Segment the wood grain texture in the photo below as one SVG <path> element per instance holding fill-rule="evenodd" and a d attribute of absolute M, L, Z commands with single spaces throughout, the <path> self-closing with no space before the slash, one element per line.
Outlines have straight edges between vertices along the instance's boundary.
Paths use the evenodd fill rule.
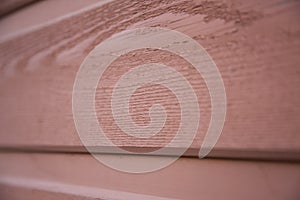
<path fill-rule="evenodd" d="M 87 154 L 47 154 L 33 153 L 29 154 L 15 153 L 0 153 L 0 160 L 5 160 L 5 162 L 0 162 L 0 195 L 5 195 L 10 199 L 17 198 L 19 193 L 25 195 L 21 198 L 30 199 L 44 197 L 54 198 L 79 199 L 100 198 L 104 196 L 108 199 L 135 199 L 144 195 L 144 200 L 148 195 L 154 199 L 161 197 L 176 199 L 250 199 L 254 199 L 294 200 L 299 199 L 299 194 L 300 175 L 299 164 L 271 162 L 256 162 L 210 159 L 198 159 L 180 158 L 177 162 L 166 168 L 152 173 L 140 174 L 131 174 L 119 172 L 111 169 L 97 162 L 94 158 Z M 131 198 L 127 198 L 126 194 L 131 194 Z M 60 185 L 64 185 L 64 187 L 56 187 Z M 118 155 L 107 155 L 113 157 Z"/>
<path fill-rule="evenodd" d="M 86 8 L 91 5 L 95 6 L 96 3 L 99 6 L 107 1 L 101 0 L 74 0 L 70 2 L 69 0 L 51 1 L 53 0 L 40 0 L 42 1 L 37 1 L 15 12 L 4 17 L 0 18 L 0 39 L 8 37 L 13 37 L 14 33 L 26 32 L 28 29 L 30 33 L 34 27 L 38 27 L 42 26 L 50 21 L 57 20 L 68 17 L 68 13 L 73 13 L 79 10 Z M 12 0 L 12 1 L 8 0 L 7 2 L 15 2 Z"/>
<path fill-rule="evenodd" d="M 75 129 L 72 114 L 72 90 L 77 70 L 85 57 L 95 46 L 113 34 L 130 28 L 149 26 L 161 26 L 182 32 L 196 40 L 206 49 L 217 65 L 223 78 L 227 95 L 227 114 L 224 129 L 214 151 L 255 152 L 253 157 L 259 157 L 260 152 L 266 152 L 275 157 L 284 158 L 288 153 L 299 159 L 300 142 L 300 79 L 299 56 L 300 50 L 299 1 L 293 1 L 212 1 L 115 1 L 80 11 L 61 19 L 48 22 L 39 27 L 6 37 L 0 41 L 1 66 L 0 85 L 0 114 L 0 146 L 7 148 L 14 147 L 51 147 L 54 151 L 61 147 L 68 148 L 81 148 L 82 144 Z M 199 149 L 209 122 L 210 112 L 210 104 L 207 100 L 207 94 L 203 94 L 202 112 L 203 120 L 198 134 L 190 150 Z M 154 57 L 148 52 L 135 52 L 146 54 L 138 58 L 143 61 L 150 57 L 172 63 L 172 56 L 159 54 Z M 131 54 L 113 63 L 117 66 L 137 62 Z M 117 138 L 121 146 L 134 148 L 144 146 L 140 144 L 129 145 L 124 138 Z M 151 147 L 162 147 L 163 141 L 158 140 Z M 199 89 L 206 90 L 205 83 L 200 81 Z"/>

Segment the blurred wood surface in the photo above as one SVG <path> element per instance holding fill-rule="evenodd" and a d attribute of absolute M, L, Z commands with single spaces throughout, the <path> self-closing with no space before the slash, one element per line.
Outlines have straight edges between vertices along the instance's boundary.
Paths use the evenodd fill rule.
<path fill-rule="evenodd" d="M 29 4 L 35 2 L 33 1 L 38 1 L 36 0 L 1 0 L 0 11 L 0 16 L 2 16 L 11 12 L 13 12 Z"/>
<path fill-rule="evenodd" d="M 300 2 L 291 0 L 263 0 L 203 1 L 199 0 L 191 1 L 178 0 L 172 1 L 139 1 L 63 0 L 57 1 L 45 0 L 8 14 L 0 19 L 0 199 L 87 199 L 251 199 L 298 200 L 300 196 L 299 190 L 300 180 L 300 67 L 300 32 L 299 17 Z M 131 52 L 117 59 L 105 78 L 105 87 L 98 86 L 96 98 L 96 107 L 98 111 L 107 107 L 100 95 L 112 90 L 113 84 L 122 74 L 120 70 L 147 62 L 161 62 L 184 72 L 187 78 L 196 89 L 195 91 L 200 103 L 200 127 L 193 143 L 184 155 L 170 166 L 151 173 L 137 174 L 123 173 L 107 167 L 88 154 L 77 133 L 72 114 L 72 94 L 75 77 L 80 65 L 94 47 L 114 34 L 125 30 L 146 26 L 159 26 L 179 31 L 193 38 L 205 48 L 218 67 L 223 78 L 227 96 L 227 116 L 222 134 L 213 150 L 206 159 L 196 159 L 211 117 L 211 103 L 205 82 L 182 58 L 163 51 L 155 51 L 147 49 Z M 164 138 L 147 144 L 141 142 L 133 143 L 121 134 L 117 134 L 110 138 L 120 146 L 134 152 L 152 151 L 165 145 Z M 139 108 L 157 101 L 160 97 L 151 95 L 147 98 L 137 94 L 133 100 L 132 118 L 139 124 L 146 124 L 150 121 L 145 113 L 135 113 Z M 120 155 L 112 154 L 112 146 L 105 146 L 99 155 L 111 160 L 131 158 L 138 155 Z M 178 115 L 174 101 L 164 97 L 162 103 L 174 113 L 172 122 L 176 122 Z M 97 111 L 97 117 L 110 127 L 109 115 Z M 149 91 L 166 94 L 163 89 L 150 86 Z M 3 2 L 0 14 L 9 10 Z M 22 0 L 6 1 L 15 6 Z M 111 128 L 112 133 L 117 132 L 117 128 Z M 183 148 L 180 143 L 176 148 Z"/>
<path fill-rule="evenodd" d="M 299 1 L 272 1 L 264 0 L 246 1 L 240 0 L 230 1 L 158 1 L 115 1 L 93 4 L 86 8 L 74 11 L 32 27 L 26 27 L 21 30 L 12 29 L 10 33 L 0 38 L 0 113 L 0 149 L 33 149 L 37 151 L 82 151 L 83 147 L 75 128 L 72 113 L 72 90 L 76 74 L 82 61 L 95 46 L 110 36 L 123 30 L 147 26 L 160 26 L 179 31 L 195 39 L 206 49 L 217 65 L 223 78 L 227 95 L 227 114 L 224 128 L 211 156 L 230 158 L 247 158 L 247 152 L 251 152 L 251 158 L 262 158 L 284 159 L 290 155 L 292 160 L 299 160 L 300 144 L 300 67 L 300 48 Z M 208 94 L 204 94 L 201 106 L 201 126 L 195 140 L 190 149 L 190 156 L 196 156 L 210 120 L 210 103 L 207 99 Z M 128 55 L 115 63 L 117 67 L 132 63 L 133 55 Z M 116 138 L 124 147 L 135 148 L 143 148 L 142 144 L 128 145 L 125 138 Z M 167 55 L 161 58 L 159 53 L 156 58 L 171 63 L 173 57 Z M 142 52 L 146 54 L 140 57 L 142 61 L 153 57 L 151 52 Z M 46 12 L 46 6 L 44 10 L 29 10 L 38 19 L 39 13 Z M 151 148 L 162 147 L 163 141 L 158 140 Z M 206 88 L 203 79 L 199 84 L 199 88 Z M 72 5 L 72 1 L 67 1 L 64 6 Z"/>
<path fill-rule="evenodd" d="M 70 15 L 74 15 L 77 11 L 79 12 L 83 9 L 88 9 L 89 6 L 99 6 L 105 3 L 105 0 L 71 0 L 73 1 L 65 0 L 54 1 L 50 0 L 42 0 L 38 1 L 35 1 L 31 4 L 27 6 L 23 7 L 15 12 L 6 15 L 0 18 L 0 40 L 3 40 L 3 38 L 12 37 L 16 34 L 21 34 L 27 31 L 31 32 L 35 27 L 39 27 L 45 25 L 51 21 L 58 21 L 62 19 L 62 18 L 66 18 Z"/>
<path fill-rule="evenodd" d="M 279 162 L 261 162 L 239 161 L 212 159 L 199 159 L 181 158 L 170 166 L 154 173 L 138 174 L 131 174 L 119 172 L 109 168 L 99 163 L 92 157 L 87 154 L 51 154 L 31 153 L 27 154 L 17 153 L 0 153 L 0 160 L 5 160 L 5 162 L 0 162 L 0 196 L 10 200 L 19 199 L 119 199 L 157 199 L 161 198 L 182 199 L 188 200 L 191 199 L 253 199 L 294 200 L 299 199 L 300 195 L 299 187 L 300 181 L 300 164 Z M 106 155 L 109 157 L 114 157 L 118 155 Z"/>

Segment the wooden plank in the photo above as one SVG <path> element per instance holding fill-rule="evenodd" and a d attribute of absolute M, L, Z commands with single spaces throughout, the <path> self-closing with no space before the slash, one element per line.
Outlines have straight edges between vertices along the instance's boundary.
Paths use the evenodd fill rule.
<path fill-rule="evenodd" d="M 98 200 L 113 199 L 125 200 L 129 199 L 136 200 L 143 199 L 166 200 L 171 199 L 155 196 L 147 195 L 111 190 L 104 189 L 93 187 L 79 186 L 81 185 L 64 184 L 53 181 L 48 181 L 34 180 L 26 178 L 6 177 L 0 177 L 0 194 L 1 198 L 6 199 L 26 199 L 30 200 L 35 199 L 60 199 L 85 200 L 100 199 Z"/>
<path fill-rule="evenodd" d="M 1 63 L 0 88 L 1 101 L 0 142 L 1 147 L 51 147 L 55 150 L 60 147 L 78 147 L 82 146 L 74 125 L 72 113 L 72 91 L 76 73 L 83 60 L 97 44 L 114 34 L 126 29 L 148 26 L 162 26 L 185 33 L 197 41 L 206 49 L 217 65 L 223 78 L 227 96 L 227 114 L 224 128 L 214 150 L 245 152 L 257 152 L 257 157 L 263 152 L 269 152 L 282 158 L 289 153 L 299 155 L 300 149 L 299 139 L 300 91 L 299 65 L 300 41 L 299 37 L 300 27 L 298 22 L 299 14 L 299 1 L 235 1 L 231 3 L 218 1 L 203 1 L 187 2 L 179 0 L 171 3 L 162 1 L 142 2 L 116 1 L 82 10 L 67 16 L 15 34 L 2 38 L 0 42 Z M 204 91 L 200 99 L 201 126 L 190 149 L 200 149 L 210 118 L 210 101 L 204 81 L 194 77 L 190 70 L 190 77 L 198 86 L 199 91 Z M 171 64 L 175 62 L 185 64 L 177 57 L 161 53 L 154 56 L 155 52 L 145 50 L 124 56 L 114 63 L 115 67 L 126 66 L 149 59 L 159 59 Z M 120 146 L 134 148 L 139 147 L 143 148 L 144 144 L 137 143 L 128 145 L 128 141 L 120 136 L 116 138 Z M 159 148 L 164 144 L 164 140 L 157 140 L 156 143 L 151 143 L 149 148 Z M 135 60 L 134 55 L 141 55 L 140 60 Z"/>
<path fill-rule="evenodd" d="M 270 199 L 278 200 L 285 199 L 299 199 L 300 163 L 257 162 L 210 159 L 197 159 L 181 158 L 171 165 L 161 170 L 155 172 L 142 174 L 131 174 L 119 172 L 109 168 L 99 163 L 91 156 L 87 154 L 73 154 L 7 153 L 0 153 L 0 160 L 5 160 L 5 162 L 0 162 L 0 184 L 12 188 L 17 187 L 29 190 L 24 197 L 37 197 L 45 193 L 47 198 L 53 192 L 57 193 L 58 198 L 71 192 L 75 196 L 81 194 L 82 198 L 91 196 L 100 198 L 99 193 L 106 194 L 115 196 L 106 196 L 106 199 L 123 199 L 127 196 L 120 196 L 116 197 L 117 194 L 128 193 L 139 195 L 149 195 L 153 197 L 163 197 L 179 199 Z M 7 190 L 1 189 L 1 195 L 4 194 L 8 197 L 13 197 L 17 195 L 16 189 Z M 112 158 L 119 156 L 113 155 L 108 155 Z M 65 185 L 62 187 L 56 187 L 59 185 Z M 80 188 L 75 190 L 72 188 Z"/>

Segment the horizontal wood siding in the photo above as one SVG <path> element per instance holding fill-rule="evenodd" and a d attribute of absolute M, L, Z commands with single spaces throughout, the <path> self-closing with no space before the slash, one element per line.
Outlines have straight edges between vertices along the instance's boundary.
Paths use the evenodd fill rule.
<path fill-rule="evenodd" d="M 160 26 L 179 31 L 195 39 L 206 49 L 217 65 L 223 78 L 227 96 L 227 113 L 224 129 L 214 149 L 219 152 L 256 152 L 251 157 L 258 157 L 264 152 L 269 156 L 283 159 L 289 154 L 294 155 L 292 159 L 299 159 L 300 141 L 300 71 L 300 50 L 299 1 L 235 1 L 231 2 L 213 1 L 179 1 L 170 2 L 166 1 L 114 1 L 104 4 L 100 3 L 53 20 L 48 21 L 38 26 L 18 31 L 1 38 L 0 45 L 1 60 L 0 89 L 1 98 L 0 103 L 0 144 L 1 148 L 21 148 L 45 149 L 58 151 L 66 149 L 80 151 L 82 144 L 75 129 L 72 113 L 72 90 L 76 74 L 82 61 L 97 44 L 114 34 L 126 29 L 148 26 Z M 202 122 L 195 140 L 189 152 L 197 152 L 203 140 L 210 118 L 210 105 L 208 92 L 202 94 L 201 112 Z M 158 55 L 154 58 L 149 52 L 136 52 L 144 55 L 140 57 L 140 62 L 152 58 L 168 62 L 172 57 Z M 116 66 L 133 64 L 131 54 L 115 63 Z M 121 146 L 136 148 L 144 146 L 138 143 L 128 146 L 125 138 L 117 138 Z M 163 146 L 163 141 L 158 140 L 151 148 Z M 203 80 L 199 84 L 199 88 L 208 91 Z M 231 157 L 230 154 L 223 153 L 225 157 Z M 33 7 L 31 12 L 36 12 Z"/>
<path fill-rule="evenodd" d="M 86 199 L 185 199 L 249 199 L 300 200 L 300 65 L 300 1 L 286 0 L 234 0 L 230 1 L 216 0 L 205 1 L 199 0 L 155 0 L 151 1 L 131 0 L 46 0 L 33 3 L 8 15 L 7 13 L 32 0 L 4 0 L 0 7 L 0 40 L 0 199 L 8 200 L 31 199 Z M 96 46 L 114 34 L 140 27 L 162 27 L 181 32 L 192 38 L 203 46 L 217 66 L 223 79 L 227 98 L 227 110 L 224 127 L 216 145 L 206 158 L 198 159 L 199 148 L 203 143 L 212 115 L 212 104 L 206 80 L 184 58 L 163 50 L 143 49 L 130 52 L 117 58 L 104 73 L 98 84 L 95 97 L 96 118 L 107 136 L 116 145 L 128 151 L 123 154 L 116 154 L 112 145 L 103 145 L 92 150 L 98 157 L 90 155 L 81 140 L 77 132 L 72 111 L 72 97 L 74 82 L 81 63 Z M 185 76 L 194 90 L 200 109 L 200 125 L 193 143 L 181 157 L 169 166 L 151 173 L 132 174 L 118 171 L 108 167 L 98 161 L 100 157 L 116 163 L 138 159 L 145 162 L 130 162 L 130 166 L 146 166 L 154 160 L 164 161 L 173 159 L 173 151 L 184 149 L 184 140 L 157 156 L 136 155 L 145 152 L 150 152 L 165 146 L 175 134 L 181 119 L 180 105 L 173 93 L 158 85 L 150 84 L 138 89 L 130 99 L 129 113 L 135 123 L 144 126 L 150 124 L 149 109 L 155 102 L 163 105 L 169 118 L 165 125 L 167 133 L 150 141 L 132 140 L 115 125 L 110 103 L 114 86 L 124 73 L 136 66 L 150 62 L 166 64 Z M 116 109 L 123 110 L 123 106 L 117 103 Z M 188 95 L 185 102 L 193 103 Z M 99 137 L 100 142 L 107 137 Z"/>
<path fill-rule="evenodd" d="M 47 197 L 54 199 L 85 199 L 106 197 L 103 199 L 157 199 L 160 197 L 175 199 L 246 199 L 276 199 L 294 200 L 299 199 L 300 195 L 299 189 L 300 179 L 300 175 L 299 164 L 291 163 L 239 161 L 211 159 L 199 159 L 181 158 L 169 167 L 152 173 L 140 174 L 131 174 L 115 171 L 99 163 L 92 157 L 87 154 L 49 154 L 33 153 L 29 154 L 11 153 L 5 154 L 0 152 L 0 160 L 6 160 L 0 163 L 0 196 L 6 195 L 10 199 L 20 199 L 17 194 L 25 194 L 21 198 L 31 197 L 47 199 Z M 106 155 L 109 157 L 114 157 L 117 155 Z"/>

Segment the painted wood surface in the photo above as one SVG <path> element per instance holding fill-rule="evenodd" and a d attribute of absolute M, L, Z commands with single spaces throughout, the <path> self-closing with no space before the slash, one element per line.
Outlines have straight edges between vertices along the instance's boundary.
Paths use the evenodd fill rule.
<path fill-rule="evenodd" d="M 5 160 L 5 162 L 0 162 L 0 195 L 9 199 L 57 199 L 95 199 L 99 198 L 110 199 L 157 199 L 161 198 L 182 199 L 254 199 L 294 200 L 299 199 L 300 195 L 299 188 L 300 175 L 299 164 L 279 162 L 263 162 L 237 161 L 217 159 L 201 159 L 180 158 L 177 162 L 166 168 L 153 173 L 139 174 L 131 174 L 118 172 L 98 163 L 97 161 L 87 154 L 54 154 L 50 153 L 46 154 L 36 153 L 23 154 L 17 153 L 0 153 L 0 160 Z M 113 157 L 118 155 L 108 155 L 106 156 Z"/>
<path fill-rule="evenodd" d="M 95 46 L 112 35 L 123 30 L 147 26 L 159 26 L 179 31 L 193 38 L 205 48 L 217 65 L 223 78 L 227 96 L 227 114 L 224 128 L 211 156 L 222 157 L 238 157 L 265 158 L 285 159 L 290 156 L 291 160 L 299 159 L 300 142 L 300 77 L 300 50 L 299 1 L 293 1 L 196 1 L 113 1 L 104 4 L 101 2 L 30 28 L 15 31 L 0 38 L 1 69 L 0 78 L 0 145 L 2 149 L 21 148 L 29 150 L 72 151 L 85 151 L 76 131 L 72 114 L 72 90 L 76 74 L 82 61 Z M 209 123 L 211 107 L 206 86 L 202 79 L 193 75 L 192 70 L 179 58 L 164 52 L 159 53 L 146 49 L 123 56 L 114 63 L 115 67 L 128 66 L 152 59 L 171 64 L 177 64 L 182 68 L 187 67 L 188 76 L 198 86 L 201 112 L 200 129 L 187 155 L 195 156 L 202 142 Z M 143 144 L 128 144 L 125 137 L 116 138 L 120 146 L 143 149 Z M 159 139 L 146 148 L 158 148 L 164 145 L 164 141 Z M 137 118 L 138 123 L 147 123 L 147 118 Z M 108 83 L 114 79 L 107 78 Z M 140 99 L 137 94 L 136 103 Z M 38 12 L 34 8 L 31 12 Z M 136 108 L 140 104 L 135 103 Z"/>
<path fill-rule="evenodd" d="M 2 16 L 10 13 L 22 8 L 22 7 L 26 6 L 31 3 L 32 3 L 37 0 L 3 0 L 1 1 L 0 12 L 0 16 Z"/>

